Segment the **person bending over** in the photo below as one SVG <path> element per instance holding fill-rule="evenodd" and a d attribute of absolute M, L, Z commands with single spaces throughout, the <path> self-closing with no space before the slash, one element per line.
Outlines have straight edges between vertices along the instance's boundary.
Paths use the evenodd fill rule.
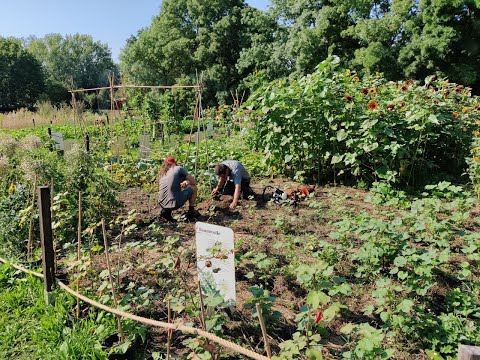
<path fill-rule="evenodd" d="M 198 218 L 200 214 L 198 212 L 195 208 L 197 193 L 197 183 L 194 177 L 189 174 L 183 167 L 177 165 L 176 160 L 171 157 L 167 157 L 164 161 L 159 173 L 159 204 L 162 209 L 160 215 L 169 222 L 177 222 L 172 216 L 172 211 L 181 208 L 188 200 L 189 204 L 189 208 L 186 216 L 188 220 L 192 220 Z"/>
<path fill-rule="evenodd" d="M 244 200 L 249 198 L 247 196 L 254 195 L 253 191 L 250 187 L 250 180 L 251 178 L 248 172 L 240 162 L 235 160 L 227 160 L 215 166 L 215 172 L 218 177 L 218 185 L 212 190 L 212 195 L 220 194 L 225 195 L 233 195 L 233 200 L 229 207 L 232 211 L 237 205 L 241 194 Z"/>

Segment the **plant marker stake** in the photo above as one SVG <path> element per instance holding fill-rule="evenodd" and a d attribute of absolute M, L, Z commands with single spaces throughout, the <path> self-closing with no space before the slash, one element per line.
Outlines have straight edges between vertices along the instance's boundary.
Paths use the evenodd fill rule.
<path fill-rule="evenodd" d="M 31 255 L 32 246 L 33 238 L 33 224 L 34 210 L 36 194 L 37 182 L 37 175 L 35 175 L 33 188 L 32 195 L 32 205 L 31 203 L 32 208 L 30 216 L 29 227 L 29 233 L 27 247 L 27 259 L 30 259 Z"/>
<path fill-rule="evenodd" d="M 170 351 L 171 345 L 172 331 L 173 330 L 169 329 L 167 331 L 167 349 L 166 360 L 169 360 L 170 358 Z M 168 322 L 170 325 L 171 321 L 171 307 L 170 298 L 168 301 Z"/>
<path fill-rule="evenodd" d="M 82 213 L 82 196 L 80 191 L 79 190 L 78 197 L 78 220 L 77 241 L 77 252 L 78 270 L 79 274 L 78 272 L 77 292 L 79 292 L 80 282 L 80 269 L 81 247 L 81 235 Z M 78 297 L 77 299 L 76 315 L 78 319 L 79 318 L 80 312 L 80 301 Z"/>
<path fill-rule="evenodd" d="M 458 359 L 461 360 L 480 360 L 480 347 L 476 346 L 471 346 L 459 344 L 458 353 Z"/>
<path fill-rule="evenodd" d="M 102 228 L 105 251 L 106 258 L 108 271 L 109 273 L 109 279 L 112 293 L 113 301 L 115 308 L 117 308 L 117 304 L 114 287 L 109 257 L 108 250 L 108 245 L 105 226 L 105 221 L 102 217 L 101 223 L 102 221 Z M 120 340 L 123 341 L 124 339 L 123 330 L 121 322 L 121 317 L 117 315 L 118 327 L 119 334 L 120 336 Z"/>
<path fill-rule="evenodd" d="M 48 186 L 40 186 L 38 189 L 38 203 L 39 215 L 40 235 L 42 255 L 42 264 L 44 279 L 44 292 L 47 306 L 53 303 L 52 290 L 55 283 L 54 258 L 55 256 L 53 246 L 51 214 L 50 194 L 50 190 Z"/>
<path fill-rule="evenodd" d="M 198 281 L 198 285 L 200 301 L 201 317 L 202 328 L 205 332 L 206 330 L 206 325 L 204 308 L 203 297 L 202 292 L 201 285 L 200 281 Z M 209 344 L 209 341 L 210 340 L 206 339 L 206 343 Z"/>
<path fill-rule="evenodd" d="M 256 303 L 256 307 L 257 315 L 258 316 L 261 328 L 264 341 L 265 348 L 267 353 L 267 357 L 270 358 L 271 358 L 271 352 L 269 344 L 267 338 L 267 334 L 264 322 L 262 315 L 261 308 L 259 303 Z"/>

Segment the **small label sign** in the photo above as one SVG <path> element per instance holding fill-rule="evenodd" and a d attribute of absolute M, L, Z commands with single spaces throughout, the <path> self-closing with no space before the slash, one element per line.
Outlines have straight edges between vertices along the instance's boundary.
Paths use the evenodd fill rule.
<path fill-rule="evenodd" d="M 195 226 L 196 232 L 197 268 L 203 296 L 221 296 L 224 300 L 224 306 L 234 306 L 236 302 L 235 281 L 234 250 L 234 234 L 232 229 L 216 225 L 201 222 L 197 222 Z"/>

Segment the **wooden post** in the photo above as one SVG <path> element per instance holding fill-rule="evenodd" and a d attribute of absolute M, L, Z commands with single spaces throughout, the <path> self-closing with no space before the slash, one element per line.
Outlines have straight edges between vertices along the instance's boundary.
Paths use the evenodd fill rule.
<path fill-rule="evenodd" d="M 460 344 L 459 346 L 458 353 L 458 359 L 461 360 L 480 360 L 480 347 L 474 346 L 464 345 Z"/>
<path fill-rule="evenodd" d="M 32 247 L 33 239 L 33 222 L 34 212 L 35 200 L 37 188 L 37 175 L 35 175 L 33 188 L 32 195 L 32 202 L 31 207 L 32 207 L 30 216 L 29 227 L 29 233 L 27 245 L 27 260 L 29 260 L 31 256 Z"/>
<path fill-rule="evenodd" d="M 34 129 L 36 124 L 35 123 L 35 119 L 34 118 L 32 119 L 33 125 Z"/>
<path fill-rule="evenodd" d="M 89 135 L 87 132 L 85 139 L 86 150 L 88 154 L 90 151 L 90 142 Z"/>
<path fill-rule="evenodd" d="M 257 315 L 258 316 L 262 332 L 264 343 L 265 349 L 267 353 L 267 357 L 270 358 L 271 358 L 271 352 L 270 347 L 268 342 L 266 329 L 263 318 L 260 304 L 258 303 L 256 303 L 256 307 Z"/>
<path fill-rule="evenodd" d="M 45 297 L 47 305 L 51 304 L 53 301 L 52 296 L 52 292 L 55 282 L 55 275 L 54 271 L 55 265 L 52 231 L 51 214 L 50 191 L 49 186 L 40 186 L 38 189 L 38 202 L 39 214 L 40 234 L 42 254 L 42 263 L 44 279 L 44 287 Z"/>
<path fill-rule="evenodd" d="M 167 349 L 166 360 L 170 360 L 171 345 L 172 331 L 173 330 L 169 329 L 167 331 Z M 171 303 L 169 298 L 168 303 L 168 322 L 170 325 L 171 321 Z"/>
<path fill-rule="evenodd" d="M 118 305 L 117 303 L 115 291 L 110 262 L 108 251 L 109 247 L 108 246 L 108 244 L 105 225 L 105 221 L 102 217 L 101 224 L 102 222 L 102 229 L 105 251 L 106 259 L 109 276 L 109 279 L 111 288 L 113 304 L 115 304 L 114 305 L 116 309 Z M 117 319 L 119 335 L 121 342 L 122 340 L 123 342 L 124 338 L 123 330 L 121 322 L 121 317 L 117 314 Z"/>
<path fill-rule="evenodd" d="M 80 269 L 81 249 L 81 243 L 82 221 L 82 196 L 80 190 L 78 193 L 78 219 L 77 240 L 78 244 L 77 245 L 77 256 L 78 266 Z M 76 315 L 78 319 L 79 318 L 80 312 L 80 301 L 78 297 L 77 299 Z M 80 270 L 77 276 L 77 292 L 79 292 L 80 276 Z"/>
<path fill-rule="evenodd" d="M 52 131 L 50 127 L 49 127 L 47 131 L 50 139 L 50 147 L 49 147 L 51 152 L 53 152 L 52 136 Z"/>

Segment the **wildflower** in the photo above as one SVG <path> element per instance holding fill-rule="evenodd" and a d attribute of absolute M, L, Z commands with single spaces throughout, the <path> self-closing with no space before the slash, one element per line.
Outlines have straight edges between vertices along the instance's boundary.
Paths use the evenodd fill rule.
<path fill-rule="evenodd" d="M 457 93 L 462 91 L 464 87 L 463 85 L 457 85 L 455 89 L 455 90 Z"/>
<path fill-rule="evenodd" d="M 408 87 L 406 85 L 402 85 L 401 90 L 403 92 L 405 92 L 406 91 Z"/>
<path fill-rule="evenodd" d="M 458 112 L 453 112 L 453 116 L 454 118 L 458 118 L 459 114 Z"/>
<path fill-rule="evenodd" d="M 376 89 L 374 88 L 370 88 L 368 91 L 369 94 L 376 93 Z"/>
<path fill-rule="evenodd" d="M 377 109 L 378 108 L 378 104 L 375 100 L 371 100 L 368 104 L 368 108 L 373 111 Z"/>
<path fill-rule="evenodd" d="M 362 93 L 365 95 L 367 95 L 369 91 L 367 88 L 362 88 Z"/>
<path fill-rule="evenodd" d="M 390 104 L 387 106 L 387 110 L 392 111 L 394 111 L 392 110 L 396 107 L 395 106 L 394 104 Z"/>
<path fill-rule="evenodd" d="M 399 105 L 402 109 L 405 105 L 405 102 L 401 101 L 399 104 Z"/>
<path fill-rule="evenodd" d="M 471 109 L 468 107 L 464 107 L 460 110 L 464 113 L 466 113 Z"/>
<path fill-rule="evenodd" d="M 352 102 L 353 100 L 352 96 L 351 96 L 347 94 L 348 95 L 344 95 L 346 96 L 344 97 L 347 102 Z"/>
<path fill-rule="evenodd" d="M 13 194 L 15 191 L 15 183 L 12 181 L 11 180 L 10 186 L 8 190 L 8 192 L 9 194 Z"/>
<path fill-rule="evenodd" d="M 351 72 L 348 68 L 346 71 L 346 76 L 350 76 L 351 74 Z"/>
<path fill-rule="evenodd" d="M 410 79 L 406 81 L 406 85 L 408 86 L 413 85 L 413 80 Z"/>
<path fill-rule="evenodd" d="M 352 77 L 352 81 L 357 82 L 360 80 L 358 76 L 356 76 L 356 75 Z"/>
<path fill-rule="evenodd" d="M 444 97 L 447 98 L 450 92 L 447 90 L 445 90 L 444 93 Z"/>
<path fill-rule="evenodd" d="M 473 159 L 474 161 L 478 161 L 479 159 L 479 157 L 478 156 L 474 156 Z"/>
<path fill-rule="evenodd" d="M 479 136 L 480 135 L 480 131 L 476 130 L 478 131 L 474 131 L 473 135 L 474 133 L 474 136 Z"/>
<path fill-rule="evenodd" d="M 29 150 L 33 150 L 41 148 L 42 144 L 42 142 L 40 138 L 34 135 L 26 135 L 21 141 L 21 142 L 24 147 L 25 148 Z"/>

